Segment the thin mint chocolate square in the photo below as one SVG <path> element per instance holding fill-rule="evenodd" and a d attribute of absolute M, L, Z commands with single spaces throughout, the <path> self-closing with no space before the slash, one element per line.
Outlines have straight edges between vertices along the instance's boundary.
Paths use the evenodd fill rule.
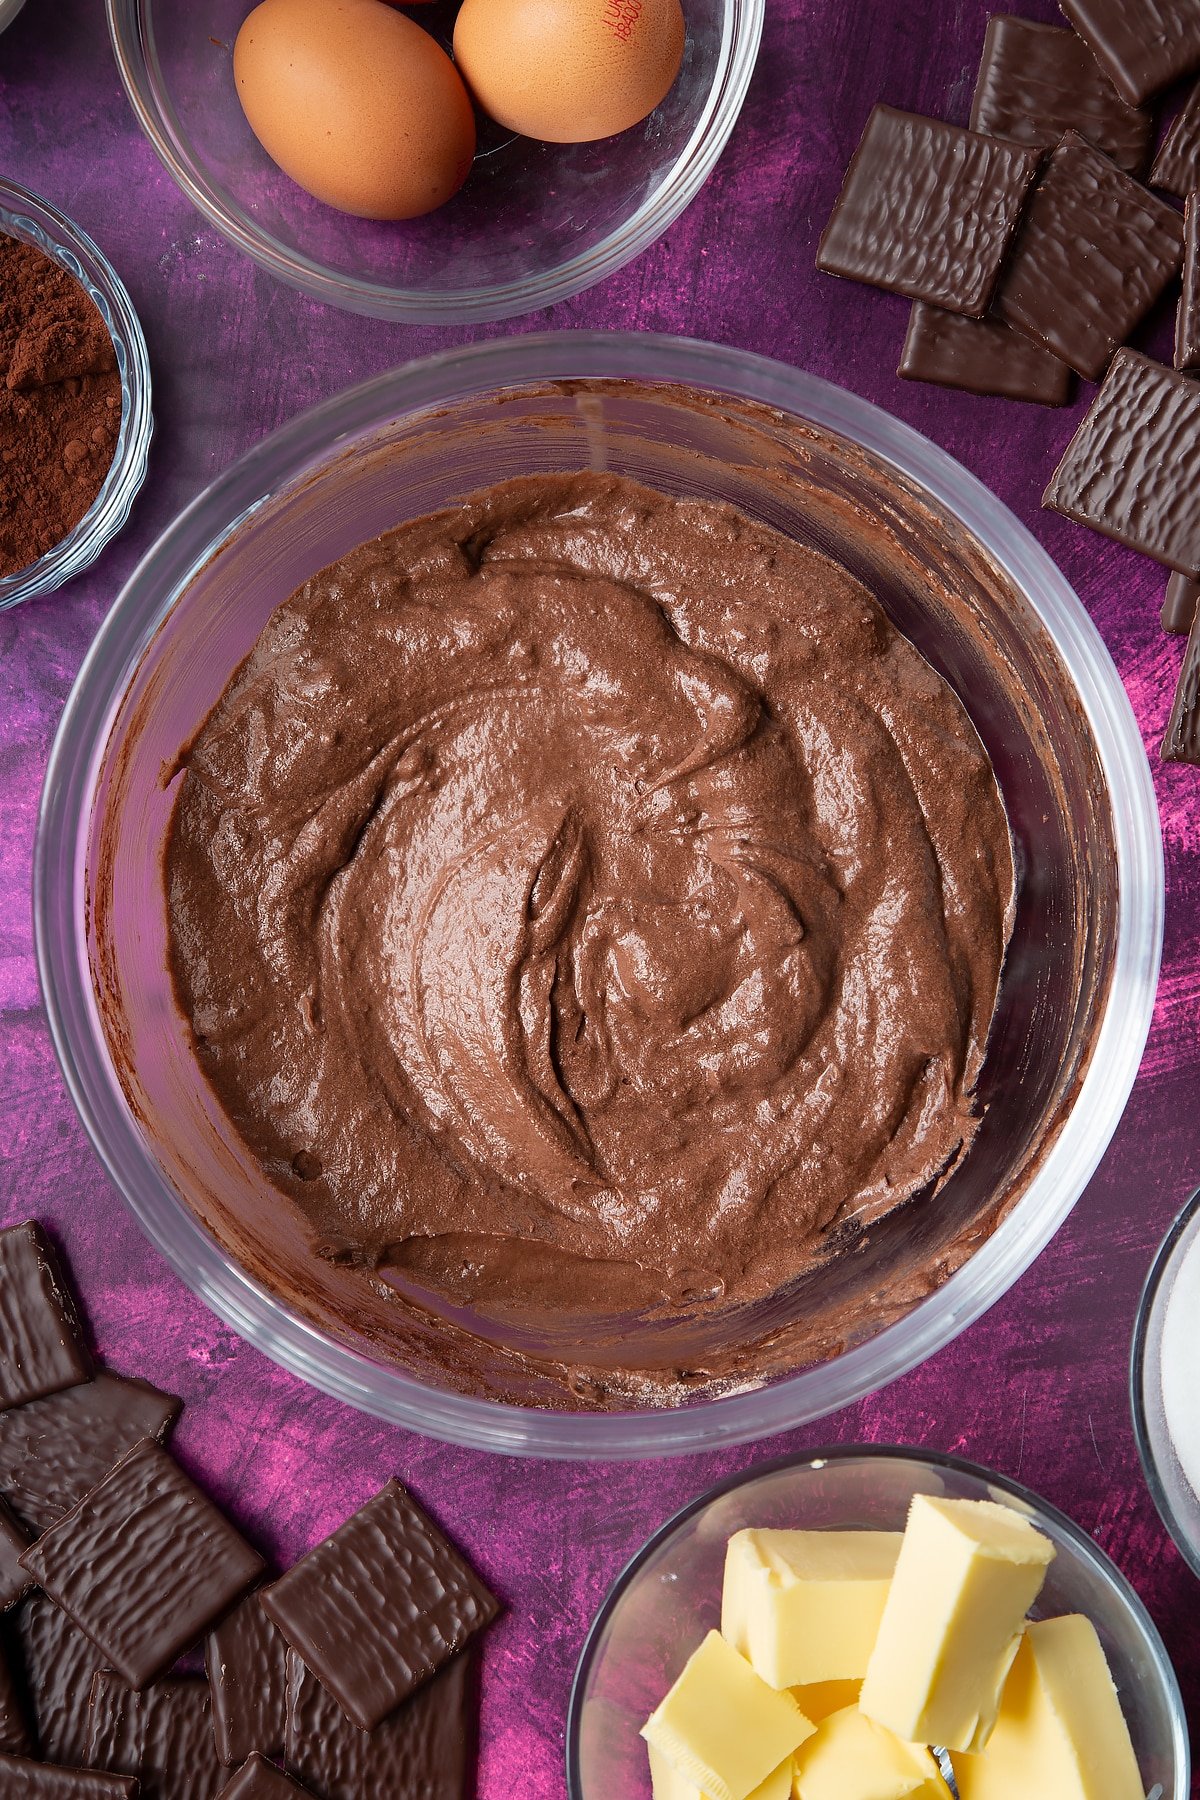
<path fill-rule="evenodd" d="M 17 1637 L 40 1755 L 57 1764 L 82 1767 L 86 1761 L 89 1725 L 89 1703 L 92 1680 L 103 1664 L 103 1656 L 92 1643 L 45 1594 L 34 1592 L 17 1614 Z"/>
<path fill-rule="evenodd" d="M 136 1692 L 110 1673 L 100 1673 L 92 1681 L 88 1764 L 138 1777 L 141 1800 L 216 1800 L 229 1773 L 216 1756 L 212 1730 L 208 1685 L 201 1677 L 171 1677 Z"/>
<path fill-rule="evenodd" d="M 288 1656 L 288 1765 L 320 1800 L 466 1800 L 475 1754 L 476 1718 L 474 1656 L 470 1651 L 458 1656 L 372 1732 L 362 1732 L 349 1722 L 340 1706 L 293 1651 Z"/>
<path fill-rule="evenodd" d="M 1200 574 L 1200 384 L 1127 348 L 1117 354 L 1102 388 L 1079 426 L 1044 494 L 1042 503 L 1191 577 Z"/>
<path fill-rule="evenodd" d="M 213 1718 L 218 1754 L 229 1768 L 240 1764 L 255 1753 L 268 1757 L 282 1753 L 286 1731 L 286 1641 L 262 1608 L 259 1595 L 254 1592 L 212 1630 L 206 1642 L 205 1658 L 212 1699 Z"/>
<path fill-rule="evenodd" d="M 1200 192 L 1193 192 L 1186 199 L 1184 219 L 1184 245 L 1182 291 L 1177 307 L 1173 364 L 1178 369 L 1191 371 L 1200 368 Z"/>
<path fill-rule="evenodd" d="M 1163 631 L 1174 634 L 1188 634 L 1196 617 L 1200 594 L 1200 582 L 1176 572 L 1169 579 L 1160 614 L 1160 621 Z"/>
<path fill-rule="evenodd" d="M 1162 761 L 1200 764 L 1200 611 L 1193 618 L 1184 650 L 1182 665 L 1160 754 Z"/>
<path fill-rule="evenodd" d="M 1175 81 L 1200 68 L 1200 0 L 1059 0 L 1060 8 L 1104 68 L 1122 95 L 1132 104 L 1138 106 Z"/>
<path fill-rule="evenodd" d="M 122 1378 L 102 1370 L 90 1381 L 0 1414 L 0 1488 L 21 1520 L 35 1535 L 55 1524 L 143 1439 L 164 1440 L 181 1409 L 181 1402 L 141 1380 Z"/>
<path fill-rule="evenodd" d="M 817 264 L 822 270 L 975 317 L 985 314 L 1041 155 L 1037 150 L 879 104 L 871 114 L 818 249 Z"/>
<path fill-rule="evenodd" d="M 1182 223 L 1176 210 L 1156 198 L 1076 133 L 1067 132 L 1049 160 L 1031 196 L 995 299 L 995 311 L 1005 322 L 1042 345 L 1083 376 L 1098 380 L 1118 346 L 1123 343 L 1179 270 L 1182 253 Z"/>
<path fill-rule="evenodd" d="M 497 1615 L 498 1603 L 465 1560 L 397 1481 L 390 1481 L 378 1495 L 262 1594 L 262 1605 L 293 1648 L 361 1730 L 370 1731 L 426 1681 Z"/>
<path fill-rule="evenodd" d="M 97 1646 L 113 1669 L 134 1687 L 142 1687 L 162 1671 L 260 1577 L 264 1562 L 156 1441 L 142 1442 L 56 1525 L 23 1554 L 22 1565 Z"/>
<path fill-rule="evenodd" d="M 1191 88 L 1181 109 L 1166 134 L 1153 162 L 1149 178 L 1151 184 L 1183 199 L 1193 188 L 1200 187 L 1200 82 Z"/>
<path fill-rule="evenodd" d="M 897 374 L 903 379 L 924 381 L 981 395 L 990 395 L 1060 407 L 1069 399 L 1073 377 L 1071 370 L 1051 353 L 995 318 L 974 320 L 917 302 L 913 307 Z"/>
<path fill-rule="evenodd" d="M 24 1758 L 0 1756 L 0 1792 L 6 1800 L 133 1800 L 140 1794 L 136 1779 L 100 1771 L 49 1765 Z M 144 1792 L 139 1800 L 148 1800 Z"/>
<path fill-rule="evenodd" d="M 55 1253 L 40 1226 L 31 1221 L 0 1231 L 0 1408 L 14 1407 L 89 1379 L 92 1363 L 83 1345 L 75 1303 L 59 1267 Z"/>
<path fill-rule="evenodd" d="M 220 1793 L 217 1800 L 297 1800 L 297 1797 L 311 1796 L 311 1790 L 304 1788 L 289 1775 L 260 1756 L 256 1755 L 250 1758 Z"/>
<path fill-rule="evenodd" d="M 32 1577 L 20 1565 L 19 1559 L 30 1542 L 30 1536 L 16 1519 L 4 1501 L 0 1499 L 0 1612 L 6 1611 L 18 1602 L 34 1585 Z"/>
<path fill-rule="evenodd" d="M 0 1648 L 0 1753 L 15 1756 L 32 1756 L 34 1746 L 25 1712 L 9 1660 L 5 1651 Z"/>
<path fill-rule="evenodd" d="M 1009 15 L 995 15 L 989 19 L 970 118 L 970 128 L 1047 150 L 1053 148 L 1066 130 L 1073 128 L 1130 174 L 1140 175 L 1146 167 L 1153 133 L 1153 116 L 1147 111 L 1128 104 L 1075 31 Z"/>

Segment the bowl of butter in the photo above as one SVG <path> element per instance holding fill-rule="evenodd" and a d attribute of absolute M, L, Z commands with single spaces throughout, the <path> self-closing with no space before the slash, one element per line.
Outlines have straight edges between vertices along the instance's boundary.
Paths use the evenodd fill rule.
<path fill-rule="evenodd" d="M 1179 1687 L 1161 1639 L 1132 1587 L 1084 1531 L 1019 1484 L 956 1458 L 871 1445 L 807 1453 L 740 1474 L 690 1504 L 653 1536 L 619 1577 L 593 1625 L 577 1670 L 567 1733 L 568 1792 L 573 1800 L 864 1800 L 1188 1800 L 1190 1789 L 1188 1734 Z"/>

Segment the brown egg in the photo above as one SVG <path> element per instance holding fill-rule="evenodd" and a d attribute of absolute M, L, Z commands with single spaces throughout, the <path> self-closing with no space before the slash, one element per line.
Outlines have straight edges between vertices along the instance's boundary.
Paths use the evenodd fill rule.
<path fill-rule="evenodd" d="M 680 0 L 464 0 L 455 23 L 454 52 L 458 66 L 482 108 L 508 129 L 551 142 L 583 142 L 616 134 L 641 121 L 661 102 L 679 75 L 686 31 Z"/>
<path fill-rule="evenodd" d="M 279 167 L 315 197 L 350 214 L 377 219 L 404 219 L 427 213 L 451 198 L 469 174 L 476 144 L 472 104 L 452 62 L 426 30 L 379 0 L 263 0 L 242 23 L 234 48 L 234 75 L 241 104 L 255 136 Z"/>

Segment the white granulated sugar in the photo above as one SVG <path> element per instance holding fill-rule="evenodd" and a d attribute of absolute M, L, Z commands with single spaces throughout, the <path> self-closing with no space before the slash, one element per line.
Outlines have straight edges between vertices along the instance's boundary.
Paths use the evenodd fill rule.
<path fill-rule="evenodd" d="M 1168 1430 L 1178 1461 L 1194 1494 L 1200 1499 L 1200 1232 L 1196 1232 L 1187 1248 L 1170 1291 L 1164 1317 L 1161 1351 L 1163 1409 Z"/>

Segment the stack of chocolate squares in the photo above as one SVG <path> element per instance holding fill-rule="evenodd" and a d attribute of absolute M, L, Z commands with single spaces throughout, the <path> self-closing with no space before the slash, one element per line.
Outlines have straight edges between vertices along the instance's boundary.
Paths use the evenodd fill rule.
<path fill-rule="evenodd" d="M 901 377 L 1050 405 L 1066 403 L 1076 375 L 1103 384 L 1046 490 L 1042 503 L 1150 556 L 1172 570 L 1162 617 L 1164 629 L 1190 633 L 1181 680 L 1162 752 L 1165 759 L 1200 762 L 1200 510 L 1193 501 L 1200 467 L 1200 388 L 1190 376 L 1200 368 L 1200 82 L 1191 90 L 1145 176 L 1157 131 L 1150 102 L 1172 83 L 1200 69 L 1200 0 L 1061 0 L 1073 30 L 1001 14 L 990 19 L 968 128 L 879 106 L 872 112 L 817 252 L 821 269 L 908 296 L 914 303 L 899 367 Z M 1182 271 L 1173 369 L 1123 347 Z M 1184 215 L 1150 187 L 1185 200 Z"/>
<path fill-rule="evenodd" d="M 8 1614 L 0 1660 L 0 1794 L 7 1800 L 228 1800 L 462 1800 L 472 1775 L 475 1705 L 472 1640 L 498 1613 L 494 1597 L 414 1500 L 394 1481 L 283 1577 L 265 1585 L 265 1563 L 162 1447 L 181 1404 L 145 1383 L 94 1370 L 82 1340 L 76 1306 L 45 1234 L 31 1222 L 0 1232 L 0 1609 Z M 176 1667 L 203 1643 L 206 1675 Z"/>

